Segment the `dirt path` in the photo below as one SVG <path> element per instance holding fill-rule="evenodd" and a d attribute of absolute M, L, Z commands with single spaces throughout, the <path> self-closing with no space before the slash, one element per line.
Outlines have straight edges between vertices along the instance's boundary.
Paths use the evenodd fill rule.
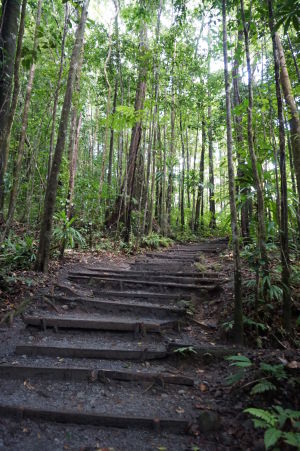
<path fill-rule="evenodd" d="M 17 450 L 112 449 L 116 451 L 131 450 L 192 450 L 239 449 L 238 440 L 225 433 L 236 407 L 227 408 L 224 402 L 224 391 L 220 390 L 224 373 L 224 364 L 217 359 L 234 350 L 215 342 L 216 326 L 207 311 L 200 319 L 190 314 L 204 302 L 212 304 L 222 296 L 224 285 L 228 282 L 220 270 L 202 272 L 196 269 L 195 262 L 203 261 L 207 255 L 216 255 L 226 248 L 226 242 L 217 239 L 206 243 L 176 246 L 168 250 L 146 254 L 128 266 L 108 265 L 101 261 L 92 265 L 78 265 L 67 273 L 63 271 L 59 282 L 53 291 L 40 290 L 37 301 L 24 314 L 22 328 L 18 330 L 17 344 L 13 338 L 4 353 L 0 366 L 0 449 Z"/>

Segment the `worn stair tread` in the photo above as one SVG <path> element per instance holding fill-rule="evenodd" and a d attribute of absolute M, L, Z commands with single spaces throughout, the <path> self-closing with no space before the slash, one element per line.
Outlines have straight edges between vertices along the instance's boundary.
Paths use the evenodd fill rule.
<path fill-rule="evenodd" d="M 96 279 L 104 282 L 115 282 L 127 284 L 136 284 L 152 286 L 158 286 L 166 288 L 175 288 L 195 290 L 206 290 L 208 291 L 216 289 L 216 285 L 207 285 L 186 284 L 182 283 L 164 282 L 160 282 L 145 280 L 125 279 L 117 277 L 101 278 L 102 277 Z M 75 276 L 69 275 L 69 279 L 74 280 L 87 280 L 94 278 L 89 275 L 79 276 Z"/>
<path fill-rule="evenodd" d="M 93 298 L 81 298 L 69 297 L 54 295 L 50 295 L 45 297 L 47 297 L 52 299 L 62 304 L 64 303 L 66 304 L 68 303 L 76 305 L 77 303 L 80 304 L 93 307 L 96 309 L 107 308 L 108 310 L 113 307 L 116 308 L 125 308 L 132 309 L 134 313 L 134 311 L 140 309 L 154 313 L 156 312 L 173 313 L 180 315 L 185 315 L 185 309 L 172 304 L 166 305 L 157 304 L 150 301 L 148 302 L 123 301 L 101 300 Z"/>
<path fill-rule="evenodd" d="M 80 271 L 76 272 L 70 272 L 69 276 L 73 277 L 82 276 L 86 276 L 92 278 L 100 279 L 105 278 L 116 278 L 122 277 L 129 278 L 135 280 L 144 280 L 146 276 L 150 282 L 153 278 L 155 281 L 172 282 L 179 283 L 194 284 L 199 285 L 204 283 L 211 284 L 216 283 L 220 283 L 222 279 L 210 277 L 198 277 L 195 275 L 189 277 L 176 275 L 175 276 L 166 274 L 162 275 L 158 275 L 157 273 L 153 274 L 142 272 L 137 273 L 132 271 L 116 272 L 104 272 Z"/>
<path fill-rule="evenodd" d="M 101 272 L 109 274 L 126 274 L 150 276 L 159 276 L 164 277 L 164 276 L 168 277 L 172 276 L 184 277 L 190 278 L 188 277 L 203 278 L 215 278 L 219 279 L 219 272 L 217 273 L 211 271 L 205 272 L 201 272 L 196 269 L 192 272 L 193 271 L 182 271 L 168 272 L 166 267 L 166 272 L 162 274 L 161 270 L 154 271 L 152 270 L 135 270 L 133 264 L 131 269 L 125 270 L 116 270 L 108 269 L 100 267 L 86 267 L 85 270 L 97 272 Z M 73 273 L 72 271 L 69 273 Z"/>
<path fill-rule="evenodd" d="M 93 315 L 82 313 L 80 315 L 60 314 L 53 314 L 40 312 L 38 315 L 28 315 L 24 316 L 23 320 L 26 325 L 34 326 L 49 327 L 75 328 L 88 329 L 134 331 L 139 324 L 146 330 L 150 332 L 159 332 L 161 328 L 168 327 L 172 327 L 178 325 L 176 320 L 165 321 L 167 320 L 140 318 L 131 318 L 112 316 L 106 316 L 93 314 Z"/>
<path fill-rule="evenodd" d="M 162 429 L 178 433 L 188 432 L 191 424 L 190 420 L 180 418 L 176 419 L 172 418 L 146 417 L 118 415 L 109 415 L 91 412 L 81 412 L 44 408 L 37 408 L 19 405 L 0 404 L 0 414 L 5 415 L 16 416 L 20 419 L 25 418 L 38 419 L 57 422 L 90 425 L 124 428 L 141 428 L 152 429 L 158 432 Z"/>
<path fill-rule="evenodd" d="M 154 351 L 156 350 L 138 349 L 105 348 L 97 347 L 99 348 L 68 346 L 54 346 L 46 345 L 48 346 L 25 344 L 27 345 L 16 345 L 16 354 L 21 355 L 25 354 L 32 355 L 39 355 L 63 357 L 89 358 L 96 359 L 127 360 L 138 360 L 143 361 L 148 360 L 165 358 L 167 354 L 166 350 Z"/>
<path fill-rule="evenodd" d="M 149 382 L 142 381 L 131 384 L 125 381 L 111 379 L 107 380 L 103 378 L 93 382 L 94 376 L 89 383 L 85 380 L 69 382 L 57 380 L 44 380 L 37 378 L 29 378 L 25 379 L 1 378 L 2 397 L 1 402 L 17 405 L 40 408 L 48 408 L 65 409 L 77 412 L 93 412 L 106 415 L 155 416 L 171 416 L 175 418 L 180 418 L 181 414 L 177 412 L 178 402 L 191 419 L 198 412 L 190 402 L 190 396 L 193 392 L 193 386 L 187 386 L 184 390 L 185 396 L 181 396 L 178 400 L 178 385 L 172 384 L 165 386 L 161 384 L 155 390 L 157 394 L 166 393 L 168 401 L 158 405 L 157 398 L 151 391 L 152 383 L 149 390 Z"/>
<path fill-rule="evenodd" d="M 174 302 L 183 298 L 183 294 L 175 293 L 159 293 L 147 291 L 143 291 L 137 290 L 139 291 L 125 290 L 127 291 L 122 290 L 118 291 L 112 290 L 102 290 L 97 292 L 97 296 L 89 298 L 92 299 L 97 299 L 110 298 L 108 299 L 114 298 L 119 301 L 119 298 L 144 299 L 158 300 L 162 302 L 164 301 L 169 302 L 170 300 Z M 184 295 L 184 299 L 189 299 L 191 296 L 185 293 Z M 78 299 L 82 298 L 82 295 L 78 295 Z"/>
<path fill-rule="evenodd" d="M 43 377 L 52 380 L 64 380 L 89 381 L 94 382 L 109 379 L 131 382 L 133 381 L 144 382 L 152 381 L 164 384 L 185 385 L 190 386 L 194 386 L 194 381 L 192 378 L 166 372 L 140 371 L 125 371 L 105 369 L 96 367 L 92 369 L 85 367 L 72 367 L 62 366 L 58 367 L 52 366 L 12 364 L 0 364 L 0 377 L 20 378 L 22 379 L 30 377 Z"/>

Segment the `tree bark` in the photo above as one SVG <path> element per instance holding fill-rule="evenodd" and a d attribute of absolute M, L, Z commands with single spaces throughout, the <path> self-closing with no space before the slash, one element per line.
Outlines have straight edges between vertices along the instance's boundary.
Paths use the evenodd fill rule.
<path fill-rule="evenodd" d="M 77 70 L 83 45 L 85 27 L 87 16 L 87 12 L 89 0 L 85 0 L 82 9 L 80 21 L 76 32 L 76 36 L 71 58 L 65 95 L 61 115 L 56 146 L 53 159 L 50 175 L 48 179 L 44 205 L 44 210 L 41 227 L 39 245 L 36 263 L 36 269 L 44 272 L 48 271 L 49 256 L 53 217 L 55 206 L 58 182 L 58 177 L 64 149 L 72 100 L 73 89 Z"/>
<path fill-rule="evenodd" d="M 199 229 L 199 223 L 200 215 L 202 212 L 200 224 L 202 225 L 203 208 L 200 207 L 203 205 L 204 179 L 204 162 L 205 156 L 206 136 L 205 123 L 203 119 L 202 120 L 202 139 L 201 154 L 200 159 L 199 176 L 199 180 L 197 198 L 196 204 L 195 219 L 195 230 L 198 231 Z"/>
<path fill-rule="evenodd" d="M 61 86 L 63 70 L 65 57 L 65 43 L 67 34 L 68 26 L 69 15 L 68 6 L 68 2 L 65 5 L 65 18 L 61 45 L 60 60 L 59 72 L 57 82 L 57 86 L 55 92 L 53 104 L 52 119 L 51 131 L 49 148 L 48 171 L 48 177 L 49 177 L 51 169 L 54 143 L 56 119 L 58 102 L 59 98 L 59 93 Z"/>
<path fill-rule="evenodd" d="M 21 131 L 13 174 L 13 183 L 10 194 L 9 204 L 7 217 L 5 227 L 4 235 L 6 235 L 10 228 L 14 215 L 18 193 L 21 174 L 22 163 L 23 159 L 26 135 L 31 97 L 36 67 L 34 59 L 30 68 L 28 80 L 22 117 L 22 122 Z M 38 36 L 41 19 L 42 5 L 43 0 L 39 0 L 38 3 L 37 8 L 33 48 L 33 55 L 37 52 L 38 40 Z"/>
<path fill-rule="evenodd" d="M 244 240 L 248 239 L 250 234 L 249 225 L 249 202 L 248 198 L 249 192 L 249 188 L 244 186 L 242 181 L 244 174 L 242 167 L 243 162 L 241 156 L 241 152 L 243 145 L 243 132 L 242 117 L 240 113 L 234 115 L 235 132 L 237 151 L 237 157 L 238 163 L 237 174 L 238 180 L 237 189 L 241 195 L 245 195 L 245 200 L 241 199 L 242 204 L 241 209 L 241 233 Z M 236 109 L 241 105 L 240 88 L 239 63 L 238 59 L 235 55 L 232 71 L 233 97 L 233 105 Z M 237 50 L 239 46 L 243 40 L 243 31 L 239 29 L 238 34 Z"/>
<path fill-rule="evenodd" d="M 19 89 L 19 79 L 18 75 L 21 56 L 22 42 L 23 38 L 26 9 L 27 0 L 23 0 L 21 17 L 19 31 L 18 33 L 18 21 L 20 13 L 20 0 L 2 0 L 2 12 L 0 28 L 0 223 L 2 223 L 4 218 L 3 208 L 4 206 L 4 178 L 6 170 L 8 157 L 8 139 L 16 106 Z M 12 88 L 12 82 L 14 76 L 14 89 L 12 98 L 11 100 Z M 18 35 L 18 45 L 16 44 Z"/>
<path fill-rule="evenodd" d="M 290 280 L 290 268 L 288 226 L 288 203 L 287 186 L 286 167 L 285 144 L 284 118 L 281 92 L 280 87 L 280 66 L 278 58 L 278 34 L 274 33 L 274 25 L 273 10 L 271 0 L 268 0 L 269 18 L 269 25 L 272 37 L 274 64 L 274 68 L 276 92 L 278 116 L 279 128 L 280 158 L 281 190 L 281 210 L 280 239 L 280 243 L 282 271 L 281 277 L 283 293 L 283 318 L 284 326 L 287 331 L 290 331 L 291 327 L 291 303 Z"/>
<path fill-rule="evenodd" d="M 298 194 L 300 204 L 300 123 L 299 116 L 296 103 L 294 98 L 291 84 L 285 59 L 284 51 L 280 39 L 279 34 L 275 31 L 275 38 L 276 46 L 278 50 L 280 66 L 280 80 L 285 100 L 288 110 L 288 119 L 290 127 L 292 148 L 293 152 L 294 166 L 297 184 Z"/>
<path fill-rule="evenodd" d="M 248 78 L 248 145 L 252 166 L 253 175 L 257 197 L 257 208 L 258 230 L 258 245 L 260 256 L 260 263 L 263 269 L 264 276 L 268 275 L 269 263 L 266 248 L 266 239 L 265 214 L 263 188 L 262 182 L 257 165 L 257 159 L 254 146 L 253 123 L 252 113 L 253 105 L 253 88 L 252 71 L 250 58 L 249 39 L 249 24 L 246 23 L 244 7 L 244 1 L 240 0 L 242 19 L 244 33 Z"/>
<path fill-rule="evenodd" d="M 234 296 L 235 300 L 234 313 L 234 338 L 237 343 L 242 344 L 243 342 L 243 319 L 242 296 L 241 269 L 239 245 L 239 233 L 237 221 L 237 216 L 235 194 L 236 193 L 234 177 L 234 170 L 232 150 L 232 134 L 231 113 L 230 90 L 229 80 L 228 61 L 227 38 L 226 9 L 226 0 L 222 0 L 222 12 L 223 34 L 224 73 L 225 81 L 226 103 L 226 117 L 227 139 L 228 178 L 230 202 L 231 222 L 234 268 Z"/>

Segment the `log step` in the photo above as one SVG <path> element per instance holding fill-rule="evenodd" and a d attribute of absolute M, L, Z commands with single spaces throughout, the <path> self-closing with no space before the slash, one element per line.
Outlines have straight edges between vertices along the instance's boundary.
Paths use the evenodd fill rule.
<path fill-rule="evenodd" d="M 201 277 L 193 276 L 189 277 L 183 276 L 173 276 L 168 274 L 164 275 L 153 274 L 140 272 L 139 273 L 130 271 L 107 273 L 105 271 L 101 272 L 70 272 L 69 276 L 73 277 L 84 276 L 91 278 L 100 279 L 107 279 L 112 278 L 116 279 L 122 277 L 127 279 L 141 281 L 145 280 L 146 277 L 148 281 L 174 282 L 174 283 L 202 285 L 206 283 L 207 284 L 214 284 L 220 282 L 220 279 L 216 278 L 208 277 Z"/>
<path fill-rule="evenodd" d="M 119 283 L 120 285 L 125 284 L 131 284 L 136 285 L 136 284 L 166 288 L 172 288 L 188 290 L 200 290 L 213 291 L 217 288 L 216 285 L 203 285 L 189 284 L 179 283 L 165 282 L 167 283 L 146 280 L 122 279 L 118 277 L 114 277 L 104 278 L 98 277 L 94 278 L 93 276 L 87 275 L 79 276 L 75 276 L 69 275 L 68 278 L 72 280 L 94 280 L 101 281 L 104 283 L 115 283 L 113 284 Z"/>
<path fill-rule="evenodd" d="M 147 276 L 145 277 L 152 276 L 159 276 L 164 277 L 164 276 L 168 277 L 172 276 L 184 277 L 203 278 L 214 278 L 218 279 L 218 273 L 212 272 L 213 271 L 203 272 L 196 271 L 192 272 L 184 272 L 178 271 L 172 272 L 168 272 L 166 267 L 166 271 L 163 276 L 160 270 L 155 271 L 151 269 L 147 270 L 145 265 L 145 270 L 137 270 L 133 269 L 127 270 L 114 270 L 98 267 L 87 267 L 88 270 L 92 272 L 98 272 L 108 274 L 129 274 L 137 276 L 142 275 Z"/>
<path fill-rule="evenodd" d="M 107 313 L 112 312 L 124 313 L 128 314 L 130 312 L 136 315 L 139 313 L 153 316 L 157 315 L 173 317 L 174 315 L 179 316 L 184 316 L 186 312 L 186 309 L 171 305 L 169 306 L 151 303 L 151 301 L 142 303 L 136 302 L 136 303 L 113 301 L 105 301 L 87 298 L 83 298 L 67 297 L 54 295 L 52 296 L 46 296 L 61 304 L 70 305 L 70 308 L 83 308 L 89 311 L 102 311 Z"/>
<path fill-rule="evenodd" d="M 94 316 L 81 314 L 80 317 L 66 315 L 62 316 L 54 315 L 47 315 L 41 314 L 40 316 L 30 315 L 24 317 L 23 320 L 27 326 L 37 326 L 45 329 L 48 327 L 53 327 L 75 329 L 90 329 L 97 330 L 120 331 L 141 331 L 159 333 L 164 328 L 178 326 L 178 321 L 172 319 L 171 321 L 142 319 L 138 320 L 130 318 L 124 319 L 117 317 L 102 317 L 93 320 Z"/>
<path fill-rule="evenodd" d="M 98 347 L 67 346 L 51 345 L 20 344 L 18 344 L 15 351 L 17 355 L 23 355 L 38 356 L 40 355 L 52 357 L 63 357 L 97 359 L 126 360 L 135 360 L 142 361 L 166 358 L 168 354 L 165 348 L 158 350 L 145 348 L 141 349 L 104 348 Z"/>
<path fill-rule="evenodd" d="M 32 377 L 47 378 L 54 380 L 90 381 L 95 382 L 110 379 L 130 382 L 134 381 L 141 382 L 156 382 L 162 385 L 167 384 L 194 386 L 194 379 L 184 376 L 179 376 L 175 374 L 169 374 L 149 372 L 125 371 L 101 369 L 93 369 L 81 367 L 53 367 L 31 366 L 20 365 L 0 364 L 0 377 L 4 378 L 21 379 Z"/>
<path fill-rule="evenodd" d="M 0 404 L 0 415 L 8 416 L 15 416 L 20 420 L 26 418 L 64 423 L 73 423 L 77 424 L 125 428 L 145 428 L 159 432 L 162 430 L 166 430 L 178 433 L 188 432 L 190 428 L 190 421 L 185 419 L 161 418 L 157 418 L 137 416 L 128 416 L 110 415 L 95 413 L 75 412 L 71 410 L 64 410 L 45 408 L 45 409 L 29 407 L 10 405 Z"/>
<path fill-rule="evenodd" d="M 149 300 L 154 303 L 158 301 L 164 303 L 168 303 L 171 301 L 176 302 L 183 299 L 188 300 L 192 297 L 188 294 L 168 293 L 160 293 L 140 291 L 125 291 L 103 290 L 102 289 L 95 294 L 97 294 L 96 298 L 101 298 L 114 299 L 119 300 L 120 298 L 143 299 Z M 77 300 L 82 298 L 79 294 Z"/>

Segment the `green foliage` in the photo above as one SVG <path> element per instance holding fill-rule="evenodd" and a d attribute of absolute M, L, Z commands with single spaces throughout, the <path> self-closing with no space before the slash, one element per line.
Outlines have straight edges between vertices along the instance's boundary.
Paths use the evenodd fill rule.
<path fill-rule="evenodd" d="M 298 449 L 300 448 L 300 411 L 296 411 L 289 409 L 284 409 L 280 406 L 273 406 L 273 408 L 267 410 L 255 408 L 248 408 L 243 411 L 250 414 L 253 417 L 254 427 L 265 429 L 264 440 L 266 449 L 269 449 L 275 446 L 280 440 L 284 443 Z"/>
<path fill-rule="evenodd" d="M 185 346 L 187 347 L 182 347 L 178 348 L 173 351 L 174 353 L 179 355 L 183 357 L 187 357 L 188 356 L 197 354 L 197 352 L 194 348 L 193 346 Z"/>
<path fill-rule="evenodd" d="M 258 366 L 253 363 L 248 357 L 240 355 L 226 357 L 225 360 L 231 362 L 230 365 L 239 368 L 239 371 L 230 375 L 227 379 L 227 383 L 231 385 L 235 384 L 247 378 L 248 380 L 247 386 L 252 386 L 250 393 L 251 395 L 255 395 L 278 390 L 278 383 L 288 378 L 283 364 L 278 364 L 274 365 L 264 362 L 260 362 Z"/>
<path fill-rule="evenodd" d="M 74 217 L 69 220 L 67 216 L 65 211 L 62 211 L 54 216 L 54 219 L 58 222 L 54 228 L 53 233 L 54 240 L 61 246 L 63 244 L 67 247 L 74 248 L 75 244 L 79 244 L 81 246 L 85 246 L 85 240 L 79 231 L 74 228 L 73 225 L 77 217 Z"/>
<path fill-rule="evenodd" d="M 141 245 L 141 247 L 147 247 L 152 249 L 156 249 L 160 247 L 164 247 L 166 248 L 172 245 L 173 244 L 173 240 L 155 233 L 151 233 L 151 234 L 146 236 L 142 238 Z"/>
<path fill-rule="evenodd" d="M 16 269 L 25 269 L 31 266 L 31 264 L 35 261 L 36 243 L 35 239 L 32 236 L 26 235 L 24 237 L 20 237 L 11 233 L 8 238 L 1 243 L 0 250 L 1 248 L 0 257 L 0 266 L 7 272 Z"/>

